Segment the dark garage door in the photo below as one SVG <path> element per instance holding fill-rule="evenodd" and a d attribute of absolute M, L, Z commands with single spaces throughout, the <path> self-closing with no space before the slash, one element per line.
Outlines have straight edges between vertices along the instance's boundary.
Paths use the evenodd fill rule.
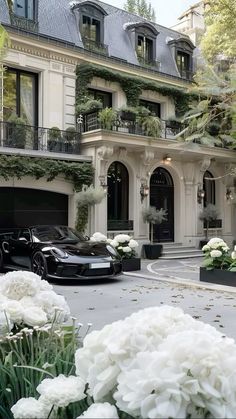
<path fill-rule="evenodd" d="M 63 194 L 39 190 L 22 188 L 4 188 L 0 188 L 0 227 L 16 227 L 47 224 L 55 224 L 68 225 L 68 196 Z"/>

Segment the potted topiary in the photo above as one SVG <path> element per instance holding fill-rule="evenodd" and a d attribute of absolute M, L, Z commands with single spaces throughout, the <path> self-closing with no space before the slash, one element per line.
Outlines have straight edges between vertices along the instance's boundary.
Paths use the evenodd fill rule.
<path fill-rule="evenodd" d="M 117 112 L 112 108 L 107 107 L 99 111 L 99 115 L 98 117 L 99 121 L 101 124 L 101 128 L 104 129 L 108 130 L 112 130 L 113 127 L 117 118 Z"/>
<path fill-rule="evenodd" d="M 149 208 L 144 209 L 142 213 L 143 221 L 149 223 L 150 225 L 150 244 L 144 244 L 143 247 L 144 253 L 146 258 L 151 259 L 156 259 L 161 256 L 162 251 L 163 247 L 161 244 L 153 244 L 153 226 L 161 224 L 163 221 L 167 220 L 167 210 L 163 209 L 164 208 L 158 209 L 157 209 L 153 206 L 147 207 Z"/>
<path fill-rule="evenodd" d="M 203 221 L 206 226 L 205 231 L 205 239 L 200 241 L 199 246 L 199 247 L 201 250 L 203 246 L 207 244 L 208 240 L 208 235 L 209 227 L 211 222 L 217 220 L 218 216 L 219 216 L 219 212 L 215 205 L 211 204 L 209 204 L 204 208 L 203 208 L 199 215 L 199 220 Z"/>
<path fill-rule="evenodd" d="M 107 193 L 108 192 L 101 187 L 96 188 L 92 185 L 88 186 L 87 185 L 83 185 L 81 190 L 77 195 L 78 200 L 77 201 L 77 210 L 76 229 L 81 232 L 83 233 L 84 232 L 86 228 L 88 223 L 89 209 L 90 207 L 99 203 L 104 199 Z"/>
<path fill-rule="evenodd" d="M 60 151 L 61 143 L 61 131 L 57 126 L 50 128 L 48 132 L 48 144 L 47 142 L 48 149 L 49 151 L 53 151 L 55 152 Z"/>

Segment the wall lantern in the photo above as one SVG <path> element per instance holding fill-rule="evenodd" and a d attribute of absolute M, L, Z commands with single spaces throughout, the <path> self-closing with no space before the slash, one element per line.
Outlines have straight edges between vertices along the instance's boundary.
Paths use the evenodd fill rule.
<path fill-rule="evenodd" d="M 142 183 L 140 187 L 140 191 L 141 201 L 142 203 L 144 199 L 145 198 L 147 197 L 149 193 L 149 189 L 148 185 Z"/>
<path fill-rule="evenodd" d="M 105 180 L 100 180 L 100 184 L 102 188 L 103 188 L 105 192 L 108 192 L 108 185 L 107 185 Z"/>
<path fill-rule="evenodd" d="M 232 191 L 228 188 L 227 187 L 226 194 L 226 200 L 229 201 L 234 199 L 233 196 Z"/>
<path fill-rule="evenodd" d="M 200 205 L 201 204 L 203 199 L 205 195 L 205 191 L 199 186 L 198 188 L 197 195 L 197 201 Z"/>
<path fill-rule="evenodd" d="M 172 160 L 172 158 L 168 155 L 164 156 L 163 159 L 164 163 L 170 163 Z"/>

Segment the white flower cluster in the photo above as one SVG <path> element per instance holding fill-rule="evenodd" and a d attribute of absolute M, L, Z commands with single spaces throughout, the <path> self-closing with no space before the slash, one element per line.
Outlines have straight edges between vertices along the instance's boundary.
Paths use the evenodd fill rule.
<path fill-rule="evenodd" d="M 236 246 L 234 246 L 233 252 L 231 253 L 231 257 L 234 261 L 236 258 Z"/>
<path fill-rule="evenodd" d="M 85 412 L 76 419 L 82 418 L 85 419 L 119 419 L 119 418 L 116 407 L 107 402 L 103 403 L 95 403 L 90 406 Z"/>
<path fill-rule="evenodd" d="M 226 243 L 222 239 L 218 238 L 213 238 L 209 240 L 207 244 L 202 247 L 202 251 L 206 253 L 206 252 L 209 253 L 212 258 L 218 258 L 227 254 L 229 250 L 229 248 Z"/>
<path fill-rule="evenodd" d="M 113 239 L 108 239 L 106 236 L 99 232 L 95 232 L 91 237 L 90 240 L 93 241 L 106 242 L 116 249 L 121 258 L 129 258 L 135 256 L 136 252 L 135 250 L 138 246 L 138 242 L 130 237 L 129 235 L 125 234 L 120 234 L 116 235 Z"/>
<path fill-rule="evenodd" d="M 10 272 L 1 277 L 0 288 L 0 331 L 6 332 L 6 322 L 8 318 L 10 323 L 23 324 L 30 326 L 40 326 L 52 321 L 61 322 L 66 321 L 70 313 L 70 310 L 63 296 L 58 295 L 53 291 L 53 287 L 47 281 L 43 280 L 37 275 L 31 272 L 23 271 L 17 271 L 13 272 Z"/>
<path fill-rule="evenodd" d="M 60 375 L 54 378 L 50 378 L 45 379 L 38 385 L 37 390 L 40 395 L 38 400 L 32 397 L 19 399 L 16 404 L 12 406 L 11 410 L 15 419 L 27 418 L 42 419 L 49 417 L 49 413 L 53 406 L 54 411 L 61 407 L 66 407 L 71 403 L 79 401 L 85 398 L 85 384 L 80 377 L 72 376 L 67 377 L 61 373 Z"/>
<path fill-rule="evenodd" d="M 95 403 L 110 401 L 112 396 L 118 408 L 134 417 L 147 418 L 182 417 L 206 417 L 229 418 L 236 417 L 236 377 L 234 373 L 236 366 L 236 346 L 233 340 L 224 337 L 215 328 L 194 319 L 180 309 L 166 306 L 145 309 L 133 314 L 125 319 L 105 326 L 101 331 L 94 331 L 85 337 L 83 347 L 77 350 L 75 356 L 76 372 L 88 385 L 88 394 L 94 398 Z"/>

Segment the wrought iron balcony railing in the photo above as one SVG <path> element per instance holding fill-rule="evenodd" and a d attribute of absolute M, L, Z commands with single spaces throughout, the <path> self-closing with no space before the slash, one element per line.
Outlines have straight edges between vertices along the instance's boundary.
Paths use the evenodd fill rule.
<path fill-rule="evenodd" d="M 13 13 L 10 13 L 11 25 L 17 27 L 17 28 L 26 30 L 32 32 L 38 32 L 38 21 L 33 20 L 22 17 L 17 15 Z"/>
<path fill-rule="evenodd" d="M 14 122 L 8 122 L 0 121 L 0 147 L 4 147 L 31 150 L 37 150 L 45 152 L 49 152 L 73 154 L 80 154 L 80 141 L 81 133 L 74 131 L 63 131 L 56 128 L 48 128 L 36 127 L 22 124 L 18 124 Z"/>
<path fill-rule="evenodd" d="M 108 55 L 108 46 L 100 42 L 95 41 L 85 37 L 82 38 L 84 48 L 94 52 L 97 52 L 103 54 Z"/>
<path fill-rule="evenodd" d="M 118 116 L 116 120 L 110 125 L 109 130 L 118 132 L 123 133 L 133 134 L 143 136 L 148 136 L 147 132 L 144 130 L 137 120 L 135 121 L 128 120 L 122 119 Z M 159 138 L 174 139 L 175 136 L 181 132 L 184 127 L 180 122 L 176 121 L 169 121 L 161 120 L 161 129 Z M 102 125 L 99 119 L 99 111 L 92 111 L 83 115 L 83 123 L 82 129 L 83 133 L 99 129 L 109 129 L 103 126 Z"/>

